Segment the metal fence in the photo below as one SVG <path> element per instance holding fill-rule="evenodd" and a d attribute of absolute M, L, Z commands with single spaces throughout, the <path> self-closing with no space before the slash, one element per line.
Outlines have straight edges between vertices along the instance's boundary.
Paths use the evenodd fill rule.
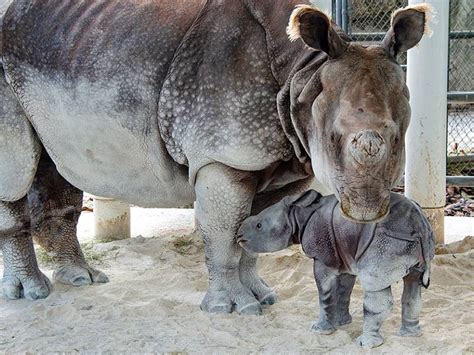
<path fill-rule="evenodd" d="M 470 0 L 450 0 L 450 31 L 449 54 L 449 72 L 448 91 L 452 94 L 448 106 L 448 174 L 453 175 L 463 175 L 474 176 L 474 60 L 474 2 Z"/>
<path fill-rule="evenodd" d="M 474 0 L 450 0 L 450 19 L 448 84 L 447 151 L 447 174 L 451 176 L 474 176 L 474 38 Z M 362 42 L 376 42 L 381 41 L 390 24 L 391 13 L 396 9 L 406 6 L 409 0 L 334 0 L 332 6 L 334 19 L 354 40 Z M 406 64 L 406 54 L 398 59 L 404 67 Z M 473 179 L 469 178 L 467 181 L 469 185 L 473 185 Z"/>

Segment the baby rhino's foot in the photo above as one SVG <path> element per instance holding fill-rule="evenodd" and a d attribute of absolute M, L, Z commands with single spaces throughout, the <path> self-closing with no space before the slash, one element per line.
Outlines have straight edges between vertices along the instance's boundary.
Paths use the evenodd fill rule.
<path fill-rule="evenodd" d="M 329 335 L 335 332 L 336 330 L 329 322 L 325 321 L 318 321 L 313 324 L 311 330 L 320 334 L 327 335 Z"/>
<path fill-rule="evenodd" d="M 344 313 L 346 314 L 341 315 L 337 318 L 337 322 L 336 324 L 337 326 L 341 326 L 349 324 L 352 322 L 352 316 L 348 313 Z"/>
<path fill-rule="evenodd" d="M 383 344 L 384 343 L 384 339 L 378 334 L 374 335 L 367 335 L 363 334 L 356 339 L 357 343 L 361 346 L 365 348 L 372 348 L 377 347 Z"/>
<path fill-rule="evenodd" d="M 406 337 L 417 337 L 422 335 L 422 331 L 420 325 L 418 324 L 414 324 L 416 325 L 402 325 L 398 333 L 399 336 Z"/>

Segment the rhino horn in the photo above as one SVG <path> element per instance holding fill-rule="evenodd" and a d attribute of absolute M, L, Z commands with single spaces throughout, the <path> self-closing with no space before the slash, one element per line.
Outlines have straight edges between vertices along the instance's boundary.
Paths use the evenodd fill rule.
<path fill-rule="evenodd" d="M 377 132 L 372 130 L 363 130 L 356 134 L 351 141 L 349 150 L 354 159 L 361 165 L 372 165 L 376 164 L 381 161 L 384 157 L 386 152 L 386 146 L 385 141 L 381 135 Z"/>

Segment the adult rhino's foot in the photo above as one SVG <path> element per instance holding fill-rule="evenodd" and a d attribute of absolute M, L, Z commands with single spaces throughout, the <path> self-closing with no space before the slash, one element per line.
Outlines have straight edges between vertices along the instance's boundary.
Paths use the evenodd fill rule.
<path fill-rule="evenodd" d="M 4 276 L 2 280 L 2 294 L 5 299 L 10 300 L 18 299 L 23 297 L 30 300 L 35 300 L 47 297 L 52 289 L 52 286 L 49 280 L 43 273 L 39 272 L 38 275 L 31 275 L 29 276 L 23 275 L 19 277 L 11 275 Z"/>
<path fill-rule="evenodd" d="M 383 344 L 385 342 L 384 341 L 383 337 L 378 334 L 372 335 L 368 335 L 362 334 L 364 335 L 359 336 L 356 341 L 361 346 L 365 348 L 372 348 L 377 347 Z"/>
<path fill-rule="evenodd" d="M 28 232 L 21 232 L 13 236 L 4 238 L 0 238 L 0 247 L 3 253 L 4 269 L 3 277 L 1 285 L 2 290 L 2 294 L 5 299 L 16 299 L 24 297 L 28 299 L 33 300 L 47 297 L 52 289 L 51 284 L 46 276 L 42 274 L 38 267 L 31 237 Z"/>
<path fill-rule="evenodd" d="M 209 289 L 204 298 L 201 304 L 201 310 L 211 313 L 230 313 L 234 310 L 243 315 L 262 315 L 262 308 L 260 302 L 255 298 L 250 290 L 241 286 L 236 288 L 222 289 Z"/>
<path fill-rule="evenodd" d="M 86 264 L 77 265 L 68 264 L 57 267 L 53 274 L 53 279 L 58 282 L 68 285 L 77 286 L 89 285 L 93 283 L 105 283 L 109 281 L 108 277 L 102 272 Z"/>
<path fill-rule="evenodd" d="M 253 255 L 250 255 L 247 251 L 243 250 L 240 262 L 239 269 L 239 274 L 240 280 L 243 286 L 249 289 L 262 305 L 272 305 L 278 301 L 277 295 L 258 274 L 256 266 L 257 257 Z"/>
<path fill-rule="evenodd" d="M 257 275 L 248 274 L 244 276 L 241 275 L 240 278 L 243 285 L 249 289 L 260 303 L 262 305 L 272 305 L 278 301 L 277 294 Z"/>

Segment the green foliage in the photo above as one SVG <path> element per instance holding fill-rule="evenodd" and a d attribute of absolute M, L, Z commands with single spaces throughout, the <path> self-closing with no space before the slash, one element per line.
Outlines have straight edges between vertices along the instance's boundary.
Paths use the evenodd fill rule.
<path fill-rule="evenodd" d="M 86 242 L 80 244 L 83 253 L 86 261 L 91 265 L 100 265 L 104 263 L 104 259 L 106 255 L 106 253 L 102 251 L 98 251 L 94 248 L 95 242 Z M 41 266 L 47 267 L 51 267 L 55 265 L 55 260 L 54 255 L 46 252 L 42 247 L 38 246 L 36 249 L 36 255 L 38 262 Z"/>
<path fill-rule="evenodd" d="M 190 235 L 177 236 L 172 243 L 172 248 L 178 253 L 182 255 L 189 255 L 197 252 L 201 252 L 204 250 L 204 246 L 202 240 L 194 233 Z"/>

